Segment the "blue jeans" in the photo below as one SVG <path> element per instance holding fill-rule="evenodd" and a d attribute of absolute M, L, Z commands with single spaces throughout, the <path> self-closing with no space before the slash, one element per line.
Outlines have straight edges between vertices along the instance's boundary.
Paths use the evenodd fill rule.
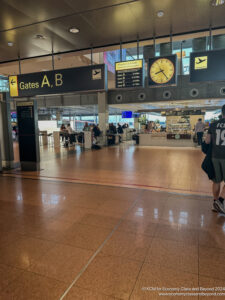
<path fill-rule="evenodd" d="M 198 145 L 201 145 L 202 144 L 203 132 L 197 132 L 197 137 Z"/>

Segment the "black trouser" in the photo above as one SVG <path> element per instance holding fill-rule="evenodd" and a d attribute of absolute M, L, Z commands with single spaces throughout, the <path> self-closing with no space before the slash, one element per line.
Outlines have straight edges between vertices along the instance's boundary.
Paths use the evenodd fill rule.
<path fill-rule="evenodd" d="M 201 145 L 202 144 L 203 132 L 197 132 L 197 137 L 198 145 Z"/>

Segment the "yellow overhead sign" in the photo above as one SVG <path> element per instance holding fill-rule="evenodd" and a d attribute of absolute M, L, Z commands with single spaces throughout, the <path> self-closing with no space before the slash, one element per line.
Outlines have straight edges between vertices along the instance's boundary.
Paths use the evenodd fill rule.
<path fill-rule="evenodd" d="M 195 57 L 194 68 L 195 70 L 202 69 L 207 69 L 208 65 L 208 56 L 202 56 L 198 57 Z"/>
<path fill-rule="evenodd" d="M 13 97 L 17 97 L 18 95 L 18 81 L 17 76 L 9 76 L 9 80 L 10 96 Z"/>
<path fill-rule="evenodd" d="M 17 102 L 17 104 L 15 105 L 20 106 L 30 106 L 34 105 L 34 102 L 30 101 L 26 101 L 28 102 Z"/>
<path fill-rule="evenodd" d="M 115 67 L 116 71 L 119 71 L 133 69 L 138 69 L 143 67 L 143 60 L 133 60 L 129 61 L 121 62 L 116 62 Z"/>

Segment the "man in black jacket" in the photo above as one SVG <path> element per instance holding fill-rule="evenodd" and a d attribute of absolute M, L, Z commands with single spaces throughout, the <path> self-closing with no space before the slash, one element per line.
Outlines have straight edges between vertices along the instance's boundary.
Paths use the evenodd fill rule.
<path fill-rule="evenodd" d="M 206 143 L 209 144 L 212 142 L 212 160 L 214 168 L 215 173 L 215 177 L 213 180 L 213 191 L 214 201 L 213 205 L 214 211 L 225 213 L 225 204 L 224 200 L 225 196 L 225 187 L 224 183 L 221 191 L 221 183 L 225 181 L 225 105 L 223 105 L 222 110 L 222 118 L 219 120 L 211 124 L 206 139 Z"/>
<path fill-rule="evenodd" d="M 123 129 L 121 125 L 120 124 L 119 122 L 118 124 L 117 131 L 119 134 L 123 134 Z"/>

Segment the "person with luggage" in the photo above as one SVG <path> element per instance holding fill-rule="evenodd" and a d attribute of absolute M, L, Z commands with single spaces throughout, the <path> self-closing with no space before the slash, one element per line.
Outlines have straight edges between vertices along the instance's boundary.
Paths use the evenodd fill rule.
<path fill-rule="evenodd" d="M 95 123 L 92 130 L 93 132 L 94 137 L 96 140 L 98 136 L 99 137 L 101 133 L 100 129 L 99 129 L 98 125 L 95 125 Z"/>
<path fill-rule="evenodd" d="M 62 139 L 62 143 L 64 141 L 66 133 L 66 128 L 64 124 L 62 124 L 60 128 L 60 135 Z"/>
<path fill-rule="evenodd" d="M 101 132 L 98 126 L 99 125 L 94 124 L 92 130 L 93 136 L 92 149 L 96 149 L 97 150 L 102 148 L 98 145 L 99 141 L 99 138 L 101 134 Z"/>
<path fill-rule="evenodd" d="M 212 148 L 212 161 L 214 169 L 215 175 L 213 179 L 213 183 L 212 190 L 214 198 L 213 207 L 213 211 L 219 212 L 225 214 L 225 205 L 224 201 L 225 197 L 225 144 L 225 105 L 223 105 L 222 110 L 222 118 L 215 122 L 210 125 L 206 139 L 206 144 L 211 144 Z M 222 187 L 221 189 L 221 185 L 223 185 Z"/>
<path fill-rule="evenodd" d="M 122 137 L 121 136 L 123 133 L 124 132 L 122 126 L 121 127 L 120 123 L 118 123 L 117 131 L 119 135 L 119 140 L 120 144 L 122 141 Z"/>

